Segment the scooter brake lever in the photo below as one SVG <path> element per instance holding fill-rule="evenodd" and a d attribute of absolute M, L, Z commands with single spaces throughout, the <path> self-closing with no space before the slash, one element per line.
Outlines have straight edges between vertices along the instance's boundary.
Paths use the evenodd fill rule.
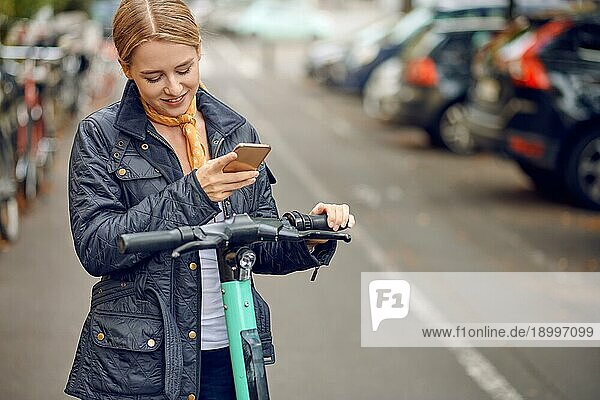
<path fill-rule="evenodd" d="M 203 244 L 202 241 L 193 241 L 184 244 L 180 246 L 173 250 L 171 255 L 174 259 L 180 257 L 182 254 L 195 250 L 197 246 L 199 250 L 202 244 Z"/>
<path fill-rule="evenodd" d="M 307 231 L 299 233 L 299 237 L 303 239 L 312 239 L 333 240 L 341 240 L 347 243 L 351 242 L 351 235 L 346 233 L 325 231 Z"/>

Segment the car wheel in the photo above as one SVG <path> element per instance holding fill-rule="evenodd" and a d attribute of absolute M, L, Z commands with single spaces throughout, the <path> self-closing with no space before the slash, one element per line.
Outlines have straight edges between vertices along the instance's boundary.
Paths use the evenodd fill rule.
<path fill-rule="evenodd" d="M 32 200 L 37 197 L 38 181 L 38 167 L 36 163 L 30 161 L 27 167 L 27 171 L 26 178 L 24 184 L 24 192 L 26 200 Z"/>
<path fill-rule="evenodd" d="M 465 123 L 465 108 L 462 103 L 458 103 L 452 105 L 446 109 L 440 118 L 439 125 L 439 138 L 443 146 L 454 153 L 464 155 L 473 154 L 475 151 L 475 144 L 471 134 Z"/>
<path fill-rule="evenodd" d="M 596 132 L 585 136 L 576 143 L 571 150 L 567 164 L 566 173 L 566 181 L 570 192 L 578 203 L 583 206 L 591 209 L 600 210 L 600 132 Z"/>
<path fill-rule="evenodd" d="M 321 66 L 312 71 L 312 75 L 314 79 L 317 83 L 321 85 L 325 85 L 329 84 L 330 80 L 329 66 Z"/>
<path fill-rule="evenodd" d="M 11 243 L 17 239 L 19 231 L 19 215 L 18 202 L 15 196 L 6 199 L 0 200 L 0 236 Z"/>

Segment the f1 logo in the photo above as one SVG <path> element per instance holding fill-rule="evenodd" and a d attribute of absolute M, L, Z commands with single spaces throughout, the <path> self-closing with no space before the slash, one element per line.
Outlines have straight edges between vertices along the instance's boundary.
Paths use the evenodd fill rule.
<path fill-rule="evenodd" d="M 377 331 L 381 322 L 386 319 L 401 319 L 406 317 L 409 311 L 410 291 L 410 284 L 404 280 L 374 280 L 369 283 L 369 294 L 371 313 L 372 327 L 372 331 Z"/>

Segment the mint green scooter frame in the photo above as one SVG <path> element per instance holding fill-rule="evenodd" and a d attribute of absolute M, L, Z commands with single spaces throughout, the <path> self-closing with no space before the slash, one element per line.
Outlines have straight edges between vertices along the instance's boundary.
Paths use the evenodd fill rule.
<path fill-rule="evenodd" d="M 268 400 L 269 396 L 262 347 L 257 327 L 250 277 L 250 269 L 243 269 L 237 262 L 233 264 L 236 258 L 233 251 L 229 250 L 220 260 L 221 287 L 229 342 L 229 346 L 237 400 Z M 227 258 L 231 263 L 224 262 Z"/>

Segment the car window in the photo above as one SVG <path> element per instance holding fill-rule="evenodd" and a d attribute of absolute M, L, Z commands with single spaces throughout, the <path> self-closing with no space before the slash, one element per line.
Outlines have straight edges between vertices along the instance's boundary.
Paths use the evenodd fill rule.
<path fill-rule="evenodd" d="M 395 44 L 400 44 L 411 36 L 417 31 L 430 23 L 433 17 L 432 13 L 429 9 L 423 8 L 417 8 L 405 15 L 393 28 L 388 39 L 389 42 Z"/>
<path fill-rule="evenodd" d="M 439 10 L 436 12 L 435 19 L 467 18 L 468 17 L 505 17 L 507 13 L 506 8 L 502 7 L 490 7 L 486 8 L 474 8 L 451 10 Z"/>
<path fill-rule="evenodd" d="M 577 34 L 577 44 L 579 48 L 581 48 L 593 50 L 600 51 L 600 25 L 594 24 L 586 24 L 579 27 Z"/>
<path fill-rule="evenodd" d="M 574 35 L 574 48 L 579 59 L 584 61 L 593 63 L 600 66 L 600 25 L 584 25 L 579 27 L 576 35 Z M 600 73 L 600 70 L 596 71 Z"/>
<path fill-rule="evenodd" d="M 387 35 L 390 30 L 391 26 L 397 22 L 397 17 L 392 17 L 390 18 L 386 18 L 382 20 L 379 20 L 363 28 L 357 32 L 354 41 L 362 43 L 374 43 L 382 39 Z"/>
<path fill-rule="evenodd" d="M 454 33 L 452 34 L 447 34 L 443 44 L 437 46 L 433 53 L 436 60 L 444 64 L 448 64 L 457 65 L 466 62 L 470 59 L 471 51 L 471 43 L 473 35 L 472 33 Z"/>
<path fill-rule="evenodd" d="M 476 51 L 490 43 L 490 40 L 491 42 L 493 36 L 493 32 L 487 31 L 480 31 L 474 33 L 471 38 L 471 47 Z"/>

